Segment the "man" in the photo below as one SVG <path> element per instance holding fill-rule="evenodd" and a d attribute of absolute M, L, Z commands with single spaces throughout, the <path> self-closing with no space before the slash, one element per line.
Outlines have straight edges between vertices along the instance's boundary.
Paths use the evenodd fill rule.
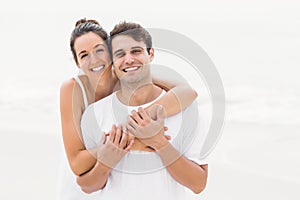
<path fill-rule="evenodd" d="M 123 22 L 114 27 L 111 33 L 111 45 L 114 70 L 120 81 L 120 90 L 90 106 L 83 115 L 81 123 L 84 143 L 87 149 L 98 148 L 98 161 L 92 170 L 78 179 L 79 184 L 85 192 L 93 192 L 101 189 L 98 196 L 104 199 L 185 199 L 185 187 L 190 189 L 195 193 L 200 193 L 206 187 L 208 165 L 206 160 L 198 158 L 205 137 L 198 126 L 197 117 L 193 114 L 197 107 L 194 103 L 183 112 L 165 119 L 165 123 L 172 138 L 169 142 L 164 135 L 164 115 L 162 107 L 158 107 L 152 119 L 141 107 L 146 107 L 162 95 L 164 91 L 152 83 L 150 64 L 154 57 L 154 51 L 150 34 L 139 24 Z M 127 134 L 125 129 L 120 126 L 111 126 L 111 124 L 126 124 L 127 131 L 136 137 L 134 144 Z M 111 133 L 101 135 L 100 130 Z M 131 117 L 127 118 L 129 112 Z M 138 113 L 134 110 L 138 109 Z"/>

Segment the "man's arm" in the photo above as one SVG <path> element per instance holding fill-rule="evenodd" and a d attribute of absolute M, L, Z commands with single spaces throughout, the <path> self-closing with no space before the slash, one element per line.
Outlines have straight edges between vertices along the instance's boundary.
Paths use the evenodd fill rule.
<path fill-rule="evenodd" d="M 170 174 L 176 181 L 192 190 L 194 193 L 198 194 L 202 192 L 206 186 L 208 174 L 208 164 L 203 165 L 199 165 L 196 163 L 188 159 L 179 153 L 168 141 L 161 137 L 160 138 L 161 143 L 156 143 L 153 147 L 156 151 L 156 152 L 160 157 L 167 169 Z"/>
<path fill-rule="evenodd" d="M 187 159 L 183 156 L 182 156 L 173 163 L 168 166 L 167 165 L 167 170 L 176 181 L 192 190 L 194 193 L 198 194 L 202 192 L 205 189 L 207 181 L 208 173 L 208 165 L 199 165 L 190 160 Z"/>
<path fill-rule="evenodd" d="M 164 136 L 164 132 L 163 128 L 164 124 L 164 112 L 161 106 L 157 109 L 157 120 L 152 120 L 149 115 L 143 108 L 139 108 L 139 116 L 134 111 L 128 122 L 127 128 L 130 133 L 134 135 L 142 141 L 145 144 L 155 150 L 162 160 L 167 169 L 170 174 L 176 181 L 192 190 L 195 193 L 199 193 L 204 190 L 207 181 L 208 167 L 207 165 L 199 165 L 181 155 L 168 141 Z"/>

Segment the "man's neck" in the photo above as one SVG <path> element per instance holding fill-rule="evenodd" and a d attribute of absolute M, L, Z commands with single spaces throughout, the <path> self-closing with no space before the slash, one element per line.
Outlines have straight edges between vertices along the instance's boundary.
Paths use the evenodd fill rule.
<path fill-rule="evenodd" d="M 121 85 L 121 90 L 117 92 L 117 96 L 118 98 L 123 104 L 131 106 L 137 106 L 145 104 L 150 102 L 154 100 L 161 94 L 162 90 L 160 87 L 158 87 L 151 82 L 147 84 L 134 89 L 133 88 L 129 88 L 123 85 Z"/>

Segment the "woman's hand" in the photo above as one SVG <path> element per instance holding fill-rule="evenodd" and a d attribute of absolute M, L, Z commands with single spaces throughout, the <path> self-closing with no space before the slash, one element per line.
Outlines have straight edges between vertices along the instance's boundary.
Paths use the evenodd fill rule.
<path fill-rule="evenodd" d="M 117 126 L 113 125 L 111 131 L 107 134 L 103 134 L 102 138 L 97 148 L 97 160 L 109 167 L 112 168 L 121 160 L 130 149 L 134 143 L 134 139 L 130 138 L 126 130 L 121 127 L 123 126 Z"/>

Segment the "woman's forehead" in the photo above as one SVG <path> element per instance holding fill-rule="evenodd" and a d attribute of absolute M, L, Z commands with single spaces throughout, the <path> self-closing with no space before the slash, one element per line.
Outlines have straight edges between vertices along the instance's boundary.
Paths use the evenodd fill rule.
<path fill-rule="evenodd" d="M 103 39 L 99 36 L 96 34 L 92 32 L 87 33 L 79 37 L 75 40 L 74 47 L 76 51 L 77 52 L 82 50 L 86 50 L 95 48 L 97 45 L 102 44 L 104 45 L 105 43 Z"/>

